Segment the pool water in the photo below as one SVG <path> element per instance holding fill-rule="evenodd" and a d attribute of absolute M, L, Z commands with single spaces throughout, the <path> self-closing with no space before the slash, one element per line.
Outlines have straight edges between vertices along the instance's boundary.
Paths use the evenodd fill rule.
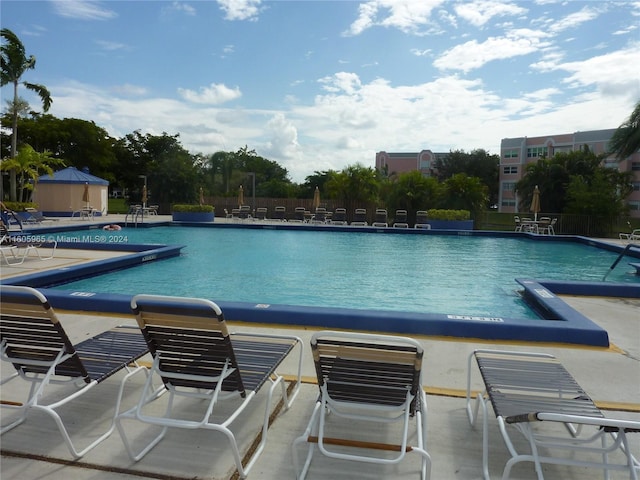
<path fill-rule="evenodd" d="M 544 242 L 498 237 L 382 234 L 367 233 L 220 228 L 156 227 L 135 229 L 130 228 L 117 232 L 119 240 L 136 243 L 186 244 L 181 256 L 58 286 L 65 290 L 131 294 L 143 293 L 200 297 L 221 301 L 335 307 L 448 314 L 496 316 L 508 318 L 539 318 L 520 298 L 515 278 L 600 281 L 616 258 L 617 254 L 593 247 L 567 242 Z M 612 282 L 640 282 L 622 263 L 606 279 Z M 85 232 L 78 232 L 78 237 L 87 236 Z"/>

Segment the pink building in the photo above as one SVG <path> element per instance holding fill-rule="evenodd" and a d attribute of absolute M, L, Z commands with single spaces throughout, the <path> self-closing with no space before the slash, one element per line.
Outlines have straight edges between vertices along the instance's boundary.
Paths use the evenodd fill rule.
<path fill-rule="evenodd" d="M 388 175 L 397 174 L 418 170 L 425 176 L 434 176 L 435 172 L 434 163 L 437 158 L 446 157 L 449 153 L 435 153 L 429 150 L 423 150 L 418 153 L 388 153 L 383 151 L 376 153 L 376 159 L 375 168 L 382 171 L 387 170 Z"/>
<path fill-rule="evenodd" d="M 499 194 L 499 212 L 514 213 L 518 212 L 519 199 L 514 189 L 516 182 L 524 176 L 527 164 L 535 162 L 541 157 L 551 157 L 557 153 L 578 150 L 587 147 L 596 154 L 606 153 L 608 149 L 608 143 L 616 129 L 590 131 L 535 137 L 506 138 L 501 141 L 500 157 Z M 604 165 L 622 171 L 629 171 L 634 172 L 633 191 L 627 200 L 631 217 L 640 217 L 640 151 L 621 161 L 612 155 L 605 158 Z"/>

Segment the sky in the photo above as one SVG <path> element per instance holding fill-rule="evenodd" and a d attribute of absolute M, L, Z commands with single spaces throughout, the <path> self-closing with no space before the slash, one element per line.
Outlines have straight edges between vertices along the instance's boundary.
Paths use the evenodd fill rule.
<path fill-rule="evenodd" d="M 182 146 L 195 155 L 247 148 L 287 169 L 291 180 L 303 183 L 307 175 L 357 164 L 374 167 L 376 152 L 409 152 L 483 149 L 499 155 L 501 138 L 541 136 L 618 127 L 628 118 L 640 96 L 640 1 L 555 1 L 433 0 L 309 1 L 221 0 L 175 1 L 1 0 L 0 25 L 18 35 L 28 55 L 36 56 L 36 67 L 23 75 L 24 81 L 46 85 L 54 99 L 49 113 L 59 118 L 77 118 L 92 121 L 118 139 L 137 130 L 154 135 L 178 134 Z M 18 93 L 40 112 L 40 100 L 21 87 Z M 3 111 L 13 91 L 1 88 Z"/>

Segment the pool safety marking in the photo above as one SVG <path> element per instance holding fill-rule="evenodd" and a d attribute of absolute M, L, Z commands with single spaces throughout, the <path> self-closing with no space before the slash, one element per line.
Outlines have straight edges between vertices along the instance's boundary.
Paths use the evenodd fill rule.
<path fill-rule="evenodd" d="M 554 298 L 554 294 L 545 289 L 534 289 L 534 290 L 540 297 L 547 298 Z"/>
<path fill-rule="evenodd" d="M 86 297 L 91 297 L 96 295 L 96 293 L 92 292 L 73 292 L 69 295 L 73 296 Z"/>
<path fill-rule="evenodd" d="M 255 308 L 266 309 L 270 308 L 270 304 L 257 304 L 256 303 Z"/>
<path fill-rule="evenodd" d="M 504 319 L 500 317 L 485 317 L 481 316 L 459 315 L 447 315 L 447 319 L 460 320 L 467 320 L 478 321 L 489 322 L 504 323 Z"/>
<path fill-rule="evenodd" d="M 151 255 L 147 255 L 142 257 L 141 260 L 143 263 L 148 261 L 155 260 L 157 257 L 156 253 Z"/>

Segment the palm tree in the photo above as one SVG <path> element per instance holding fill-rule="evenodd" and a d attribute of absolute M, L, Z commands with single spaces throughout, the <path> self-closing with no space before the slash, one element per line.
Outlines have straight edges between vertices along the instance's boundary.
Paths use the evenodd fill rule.
<path fill-rule="evenodd" d="M 39 177 L 44 174 L 53 175 L 53 170 L 52 166 L 60 165 L 64 165 L 64 160 L 53 158 L 50 151 L 46 150 L 41 153 L 35 151 L 29 144 L 25 144 L 19 148 L 17 156 L 4 160 L 0 165 L 0 170 L 7 170 L 16 172 L 18 179 L 19 191 L 16 199 L 21 202 L 28 202 L 32 200 L 33 191 L 34 191 Z"/>
<path fill-rule="evenodd" d="M 637 152 L 640 148 L 640 100 L 636 105 L 631 115 L 615 132 L 610 141 L 610 150 L 614 153 L 621 159 L 623 159 Z"/>
<path fill-rule="evenodd" d="M 24 82 L 19 82 L 25 72 L 35 68 L 36 58 L 32 55 L 27 57 L 24 46 L 18 37 L 10 29 L 4 28 L 0 32 L 0 36 L 3 41 L 0 51 L 1 72 L 0 73 L 0 86 L 4 86 L 8 84 L 13 84 L 14 89 L 13 100 L 11 109 L 12 123 L 12 134 L 11 157 L 17 156 L 17 128 L 19 109 L 17 108 L 20 103 L 18 95 L 18 85 L 21 83 L 26 88 L 38 94 L 42 102 L 44 112 L 48 111 L 52 103 L 51 95 L 47 88 L 43 85 Z M 10 170 L 10 200 L 15 201 L 17 196 L 16 185 L 16 174 L 15 170 Z"/>

